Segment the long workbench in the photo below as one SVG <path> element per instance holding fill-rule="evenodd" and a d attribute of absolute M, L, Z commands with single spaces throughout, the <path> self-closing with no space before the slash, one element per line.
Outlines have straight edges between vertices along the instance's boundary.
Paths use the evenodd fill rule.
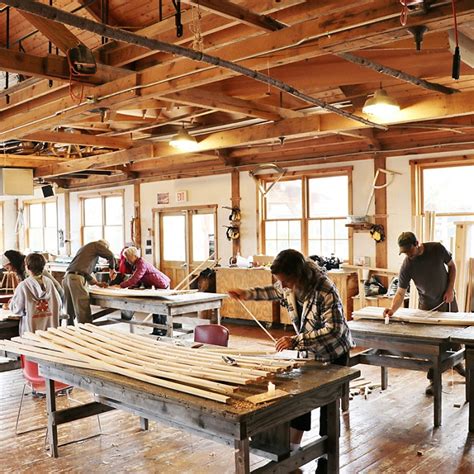
<path fill-rule="evenodd" d="M 92 291 L 90 294 L 90 300 L 91 304 L 104 308 L 106 310 L 92 315 L 94 319 L 107 313 L 107 309 L 159 314 L 167 316 L 167 325 L 155 325 L 167 330 L 167 336 L 173 337 L 173 317 L 208 310 L 217 310 L 217 320 L 220 325 L 220 309 L 222 304 L 222 300 L 228 296 L 224 294 L 199 292 L 170 296 L 165 299 L 145 296 L 141 297 L 131 297 L 118 295 L 106 295 L 96 294 Z"/>
<path fill-rule="evenodd" d="M 107 411 L 111 408 L 121 409 L 140 416 L 142 429 L 147 429 L 149 418 L 235 447 L 235 473 L 250 473 L 249 451 L 254 450 L 258 454 L 271 460 L 268 464 L 251 472 L 288 472 L 312 460 L 324 455 L 328 457 L 328 472 L 335 473 L 339 471 L 339 401 L 345 385 L 360 375 L 359 371 L 351 368 L 323 365 L 312 361 L 290 373 L 277 375 L 274 380 L 278 388 L 287 391 L 291 395 L 258 405 L 238 401 L 228 404 L 211 401 L 159 387 L 116 374 L 75 368 L 50 362 L 40 361 L 40 374 L 47 378 L 48 435 L 51 456 L 58 457 L 58 445 L 57 426 L 61 424 Z M 290 453 L 289 434 L 289 421 L 295 417 L 321 406 L 327 406 L 327 434 L 299 450 Z M 61 381 L 94 393 L 96 401 L 82 406 L 60 410 L 56 409 L 54 385 L 53 380 Z"/>
<path fill-rule="evenodd" d="M 433 368 L 434 404 L 434 427 L 440 426 L 442 419 L 442 372 L 464 360 L 464 349 L 459 350 L 453 353 L 445 353 L 452 343 L 465 343 L 459 327 L 411 323 L 402 323 L 392 322 L 386 325 L 383 321 L 361 320 L 348 322 L 354 340 L 357 345 L 368 349 L 351 358 L 351 365 L 364 364 L 373 365 L 382 367 L 382 390 L 387 387 L 387 367 L 426 371 Z M 466 389 L 466 400 L 474 404 L 474 395 Z M 452 336 L 456 334 L 460 336 L 456 339 Z M 468 386 L 469 372 L 466 381 Z"/>

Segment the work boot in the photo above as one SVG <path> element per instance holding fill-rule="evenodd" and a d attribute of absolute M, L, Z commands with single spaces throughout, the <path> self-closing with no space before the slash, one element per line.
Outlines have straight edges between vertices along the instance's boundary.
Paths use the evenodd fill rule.
<path fill-rule="evenodd" d="M 425 394 L 428 396 L 433 396 L 434 394 L 434 386 L 433 382 L 430 382 L 430 383 L 425 390 Z"/>
<path fill-rule="evenodd" d="M 465 364 L 462 362 L 453 367 L 453 368 L 457 373 L 463 377 L 466 377 L 466 373 Z"/>

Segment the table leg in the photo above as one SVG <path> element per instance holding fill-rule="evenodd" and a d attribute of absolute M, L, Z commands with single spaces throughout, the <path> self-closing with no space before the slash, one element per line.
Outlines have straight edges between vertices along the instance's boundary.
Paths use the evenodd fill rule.
<path fill-rule="evenodd" d="M 234 440 L 235 452 L 235 474 L 247 474 L 250 472 L 249 449 L 249 439 L 247 438 L 243 440 Z"/>
<path fill-rule="evenodd" d="M 441 354 L 438 354 L 437 358 L 433 362 L 433 380 L 434 402 L 434 426 L 437 427 L 441 426 L 442 418 L 442 384 L 441 361 Z"/>
<path fill-rule="evenodd" d="M 54 384 L 54 380 L 45 379 L 46 387 L 46 398 L 48 421 L 47 420 L 48 433 L 48 437 L 50 449 L 50 455 L 55 458 L 59 457 L 58 456 L 58 441 L 57 426 L 54 422 L 54 413 L 56 410 L 56 396 Z"/>
<path fill-rule="evenodd" d="M 220 307 L 216 309 L 217 313 L 217 324 L 219 324 L 220 326 L 221 322 L 221 318 Z"/>
<path fill-rule="evenodd" d="M 386 390 L 388 387 L 388 368 L 383 366 L 381 368 L 381 388 L 382 390 Z"/>
<path fill-rule="evenodd" d="M 466 397 L 469 404 L 469 419 L 468 426 L 469 432 L 474 432 L 474 385 L 473 381 L 474 373 L 474 346 L 466 346 L 466 351 L 465 355 L 466 361 Z"/>
<path fill-rule="evenodd" d="M 169 337 L 173 337 L 173 316 L 170 314 L 168 314 L 167 317 L 166 322 L 167 320 L 167 334 L 165 334 Z"/>
<path fill-rule="evenodd" d="M 340 435 L 339 404 L 339 399 L 337 399 L 327 405 L 327 437 L 328 435 L 327 444 L 327 452 L 328 456 L 327 461 L 327 473 L 339 473 L 339 439 Z"/>
<path fill-rule="evenodd" d="M 149 428 L 149 420 L 147 418 L 141 417 L 140 418 L 140 429 L 143 431 L 147 431 Z"/>

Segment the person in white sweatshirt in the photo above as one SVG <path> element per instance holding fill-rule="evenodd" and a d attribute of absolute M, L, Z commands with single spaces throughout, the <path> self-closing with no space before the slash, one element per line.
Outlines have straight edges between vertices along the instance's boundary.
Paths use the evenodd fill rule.
<path fill-rule="evenodd" d="M 61 298 L 53 283 L 50 279 L 43 276 L 43 272 L 46 262 L 42 254 L 32 253 L 26 257 L 25 262 L 28 278 L 20 282 L 15 291 L 9 305 L 10 310 L 21 317 L 19 331 L 20 336 L 27 332 L 33 332 L 37 330 L 45 330 L 50 327 L 58 327 L 61 308 Z"/>

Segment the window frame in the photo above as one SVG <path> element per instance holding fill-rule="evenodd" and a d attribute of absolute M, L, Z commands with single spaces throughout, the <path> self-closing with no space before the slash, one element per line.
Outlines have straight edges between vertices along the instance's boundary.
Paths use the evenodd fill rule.
<path fill-rule="evenodd" d="M 474 158 L 466 157 L 452 157 L 448 158 L 438 158 L 419 160 L 410 160 L 411 176 L 411 187 L 412 191 L 411 195 L 412 213 L 412 217 L 416 225 L 420 224 L 420 219 L 425 216 L 424 201 L 424 171 L 428 169 L 450 168 L 455 167 L 474 166 Z M 474 212 L 455 212 L 451 213 L 436 213 L 436 217 L 455 217 L 472 216 Z M 420 233 L 422 229 L 415 229 L 415 231 Z M 417 237 L 424 238 L 421 235 Z"/>
<path fill-rule="evenodd" d="M 310 207 L 309 196 L 309 179 L 321 177 L 347 176 L 348 182 L 348 215 L 353 214 L 352 181 L 352 176 L 353 166 L 345 167 L 329 168 L 296 172 L 291 172 L 278 181 L 302 180 L 302 218 L 280 219 L 266 219 L 266 200 L 262 193 L 257 192 L 257 207 L 258 231 L 257 240 L 259 253 L 266 254 L 266 234 L 265 223 L 272 221 L 301 221 L 301 251 L 304 255 L 308 255 L 309 220 L 314 220 L 335 219 L 340 217 L 333 217 L 315 218 L 309 216 Z M 259 185 L 265 188 L 267 184 L 275 181 L 279 177 L 275 174 L 269 174 L 258 176 Z M 353 229 L 348 228 L 348 259 L 349 263 L 353 263 Z"/>
<path fill-rule="evenodd" d="M 46 204 L 51 203 L 55 203 L 56 217 L 56 244 L 54 254 L 59 254 L 59 239 L 58 232 L 59 226 L 58 217 L 58 201 L 57 196 L 51 196 L 53 197 L 39 199 L 35 199 L 23 201 L 23 209 L 26 216 L 26 224 L 24 230 L 24 234 L 25 248 L 29 248 L 31 251 L 30 242 L 30 207 L 33 205 L 41 204 L 42 210 L 42 218 L 43 224 L 42 228 L 43 246 L 42 252 L 48 252 L 50 251 L 44 248 L 44 244 L 46 241 L 45 233 L 46 225 Z"/>
<path fill-rule="evenodd" d="M 101 228 L 101 239 L 105 239 L 105 227 L 111 227 L 106 225 L 106 199 L 112 197 L 120 197 L 122 200 L 122 207 L 123 211 L 122 216 L 122 235 L 123 241 L 122 246 L 124 245 L 126 240 L 125 235 L 125 193 L 123 189 L 118 191 L 108 192 L 91 194 L 79 196 L 80 203 L 81 221 L 81 229 L 80 233 L 81 237 L 81 246 L 85 244 L 84 241 L 84 232 L 86 227 L 85 222 L 85 201 L 88 199 L 94 199 L 101 198 L 101 216 L 102 222 L 100 226 Z"/>

